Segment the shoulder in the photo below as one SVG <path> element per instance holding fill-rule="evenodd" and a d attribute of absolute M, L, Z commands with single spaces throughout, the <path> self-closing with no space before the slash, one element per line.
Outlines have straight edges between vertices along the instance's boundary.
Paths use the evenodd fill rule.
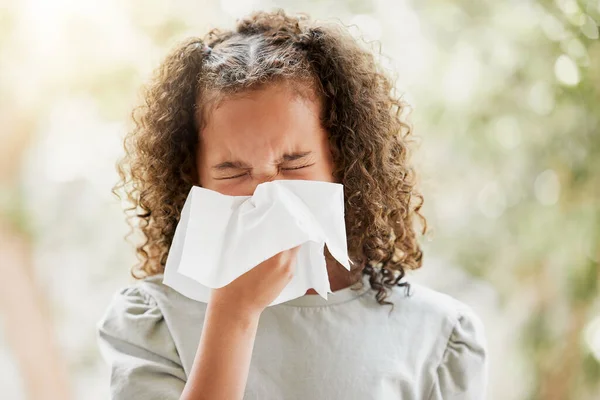
<path fill-rule="evenodd" d="M 106 312 L 105 317 L 114 313 L 123 314 L 136 314 L 159 311 L 156 299 L 163 291 L 156 277 L 151 277 L 140 280 L 121 286 L 112 293 Z"/>
<path fill-rule="evenodd" d="M 436 381 L 432 390 L 431 399 L 446 398 L 451 395 L 460 395 L 467 399 L 483 398 L 487 383 L 488 350 L 484 323 L 471 306 L 447 294 L 435 290 L 421 284 L 410 282 L 410 295 L 406 295 L 404 288 L 395 288 L 391 300 L 401 311 L 396 318 L 407 326 L 411 326 L 418 330 L 421 342 L 429 342 L 433 347 L 430 356 L 430 360 L 435 371 Z"/>
<path fill-rule="evenodd" d="M 157 298 L 155 283 L 151 279 L 136 282 L 122 287 L 115 291 L 103 315 L 97 323 L 97 337 L 100 353 L 110 367 L 110 383 L 111 399 L 126 399 L 143 397 L 148 399 L 169 398 L 178 398 L 183 388 L 186 376 L 178 350 Z"/>
<path fill-rule="evenodd" d="M 414 294 L 414 300 L 422 314 L 431 318 L 445 321 L 446 329 L 442 335 L 442 340 L 447 340 L 447 344 L 445 350 L 446 354 L 451 348 L 457 349 L 459 344 L 469 346 L 468 350 L 483 356 L 487 345 L 484 323 L 480 317 L 475 311 L 472 306 L 449 295 L 427 287 L 421 284 L 411 284 Z"/>
<path fill-rule="evenodd" d="M 184 305 L 191 303 L 198 304 L 198 303 L 182 295 L 178 292 L 163 283 L 163 275 L 159 274 L 144 278 L 120 287 L 116 289 L 111 298 L 106 311 L 105 316 L 128 314 L 134 315 L 145 314 L 161 314 L 167 312 L 169 308 L 179 308 Z"/>
<path fill-rule="evenodd" d="M 97 324 L 100 331 L 108 331 L 116 333 L 125 333 L 120 331 L 132 324 L 136 319 L 139 321 L 155 321 L 161 318 L 160 311 L 155 300 L 138 282 L 119 287 L 112 295 L 104 313 Z"/>
<path fill-rule="evenodd" d="M 115 290 L 112 295 L 103 314 L 97 323 L 97 328 L 100 334 L 108 335 L 125 339 L 131 339 L 144 330 L 151 330 L 153 326 L 159 324 L 163 319 L 162 313 L 152 290 L 148 290 L 148 282 L 144 281 L 136 281 L 136 282 L 125 285 Z"/>
<path fill-rule="evenodd" d="M 394 288 L 389 300 L 407 312 L 423 319 L 440 320 L 446 321 L 454 326 L 457 324 L 468 324 L 478 331 L 484 331 L 483 322 L 475 312 L 471 306 L 448 294 L 438 291 L 419 283 L 410 282 L 410 291 L 403 287 Z"/>
<path fill-rule="evenodd" d="M 156 325 L 165 325 L 164 331 L 168 331 L 169 324 L 165 323 L 165 318 L 169 318 L 172 311 L 177 309 L 185 311 L 186 305 L 194 300 L 188 299 L 162 283 L 162 275 L 154 275 L 122 286 L 113 293 L 103 314 L 97 323 L 98 331 L 123 336 L 132 336 L 147 331 L 152 331 Z"/>
<path fill-rule="evenodd" d="M 449 352 L 456 351 L 466 356 L 469 353 L 479 359 L 478 362 L 483 362 L 486 357 L 487 342 L 485 328 L 482 320 L 470 305 L 451 296 L 418 283 L 410 282 L 410 290 L 408 294 L 405 287 L 395 287 L 389 299 L 395 305 L 390 317 L 400 329 L 415 330 L 423 344 L 428 343 L 435 348 L 431 355 L 435 364 L 441 364 Z"/>

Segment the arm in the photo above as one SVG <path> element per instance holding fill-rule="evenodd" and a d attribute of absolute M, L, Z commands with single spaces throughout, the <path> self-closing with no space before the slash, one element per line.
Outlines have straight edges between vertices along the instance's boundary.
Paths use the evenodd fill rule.
<path fill-rule="evenodd" d="M 189 379 L 181 398 L 198 400 L 203 399 L 242 399 L 247 379 L 251 356 L 259 318 L 259 314 L 241 313 L 211 301 L 208 305 L 201 338 Z"/>
<path fill-rule="evenodd" d="M 280 253 L 258 265 L 225 286 L 211 292 L 199 345 L 189 377 L 181 398 L 185 400 L 242 400 L 245 389 L 254 342 L 261 313 L 281 292 L 293 276 L 293 267 L 299 246 Z"/>

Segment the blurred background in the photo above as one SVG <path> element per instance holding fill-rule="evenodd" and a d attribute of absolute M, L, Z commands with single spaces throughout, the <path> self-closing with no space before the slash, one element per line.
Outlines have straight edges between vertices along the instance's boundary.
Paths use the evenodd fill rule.
<path fill-rule="evenodd" d="M 600 298 L 598 290 L 600 254 L 600 2 L 596 0 L 485 0 L 426 0 L 271 1 L 265 0 L 175 1 L 0 0 L 0 396 L 4 399 L 108 399 L 108 367 L 99 356 L 94 328 L 114 292 L 131 281 L 128 270 L 135 261 L 133 247 L 123 239 L 128 230 L 119 202 L 109 191 L 118 178 L 113 165 L 122 153 L 121 142 L 142 83 L 173 43 L 189 35 L 202 35 L 213 26 L 231 27 L 236 19 L 254 9 L 282 7 L 290 11 L 304 11 L 318 19 L 338 19 L 381 55 L 379 61 L 395 75 L 398 89 L 412 105 L 411 119 L 419 141 L 414 160 L 419 170 L 430 232 L 423 240 L 425 251 L 424 267 L 411 277 L 470 304 L 485 322 L 490 348 L 489 400 L 600 399 Z"/>

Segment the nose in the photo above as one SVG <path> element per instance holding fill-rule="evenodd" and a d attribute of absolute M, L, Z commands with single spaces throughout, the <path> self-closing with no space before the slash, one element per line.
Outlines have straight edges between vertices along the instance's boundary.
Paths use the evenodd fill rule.
<path fill-rule="evenodd" d="M 262 183 L 283 179 L 277 168 L 276 167 L 266 170 L 258 171 L 254 172 L 252 178 L 250 185 L 251 185 L 251 193 L 253 193 L 258 185 Z"/>

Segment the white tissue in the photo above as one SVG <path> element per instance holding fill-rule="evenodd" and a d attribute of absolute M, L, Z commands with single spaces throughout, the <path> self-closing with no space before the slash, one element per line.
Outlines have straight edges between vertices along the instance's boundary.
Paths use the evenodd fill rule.
<path fill-rule="evenodd" d="M 201 302 L 208 302 L 211 289 L 223 287 L 258 264 L 280 252 L 300 245 L 292 279 L 270 306 L 303 296 L 307 290 L 312 288 L 325 299 L 331 291 L 326 267 L 324 245 L 336 260 L 349 270 L 344 213 L 343 184 L 303 180 L 278 180 L 259 184 L 252 196 L 228 196 L 212 190 L 196 186 L 192 187 L 186 200 L 175 232 L 166 263 L 163 282 L 185 296 Z"/>

